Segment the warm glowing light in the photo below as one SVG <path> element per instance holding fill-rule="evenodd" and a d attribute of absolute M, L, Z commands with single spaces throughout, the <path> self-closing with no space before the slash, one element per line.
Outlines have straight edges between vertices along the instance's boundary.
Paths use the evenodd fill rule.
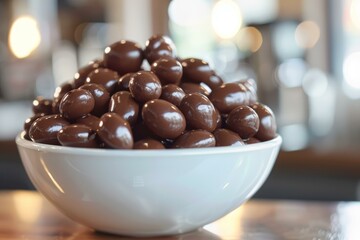
<path fill-rule="evenodd" d="M 227 39 L 231 39 L 236 35 L 239 30 L 241 26 L 243 21 L 241 12 L 239 7 L 237 3 L 232 0 L 219 0 L 215 5 L 212 12 L 212 25 L 215 32 L 220 38 Z"/>
<path fill-rule="evenodd" d="M 16 19 L 13 23 L 10 29 L 9 36 L 9 46 L 13 54 L 18 58 L 25 58 L 29 56 L 39 45 L 41 41 L 41 37 L 39 29 L 37 23 L 35 19 L 29 16 L 23 16 Z"/>
<path fill-rule="evenodd" d="M 245 210 L 243 206 L 240 206 L 240 207 L 228 214 L 224 217 L 214 223 L 209 224 L 203 227 L 205 229 L 217 235 L 220 235 L 226 233 L 227 236 L 242 236 L 243 232 L 243 230 L 242 225 L 240 221 Z"/>
<path fill-rule="evenodd" d="M 237 39 L 236 43 L 240 50 L 244 51 L 248 51 L 255 52 L 259 50 L 262 45 L 263 41 L 263 38 L 261 33 L 257 28 L 253 27 L 246 27 L 241 29 L 237 35 Z"/>
<path fill-rule="evenodd" d="M 297 27 L 295 31 L 295 38 L 296 42 L 300 47 L 305 48 L 311 48 L 315 46 L 318 41 L 320 37 L 320 29 L 318 25 L 315 22 L 311 21 L 302 21 Z"/>
<path fill-rule="evenodd" d="M 359 69 L 360 57 L 360 52 L 354 52 L 346 57 L 345 60 L 343 64 L 343 70 L 344 78 L 347 84 L 352 87 L 358 89 L 360 89 L 360 73 Z"/>
<path fill-rule="evenodd" d="M 22 221 L 32 223 L 38 218 L 41 212 L 42 205 L 42 201 L 43 201 L 42 197 L 35 193 L 24 192 L 20 191 L 16 191 L 13 195 L 13 199 L 14 205 L 16 212 L 17 215 Z"/>
<path fill-rule="evenodd" d="M 350 18 L 352 23 L 356 28 L 360 29 L 360 0 L 352 0 L 350 8 Z"/>
<path fill-rule="evenodd" d="M 61 186 L 60 185 L 55 179 L 47 167 L 43 159 L 40 159 L 40 162 L 44 169 L 47 174 L 52 182 L 53 182 L 54 186 L 62 193 L 65 193 Z"/>
<path fill-rule="evenodd" d="M 208 21 L 208 16 L 210 11 L 210 7 L 208 1 L 204 0 L 172 0 L 169 5 L 168 12 L 170 20 L 180 26 L 194 26 Z"/>

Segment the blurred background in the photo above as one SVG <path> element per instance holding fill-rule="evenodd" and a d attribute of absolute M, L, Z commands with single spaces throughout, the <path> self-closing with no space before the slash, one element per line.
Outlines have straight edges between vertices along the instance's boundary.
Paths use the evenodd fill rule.
<path fill-rule="evenodd" d="M 277 118 L 278 130 L 284 140 L 280 155 L 269 179 L 257 194 L 256 198 L 278 198 L 316 200 L 360 200 L 360 0 L 251 0 L 155 0 L 151 1 L 135 0 L 46 0 L 41 1 L 27 0 L 0 0 L 0 189 L 32 189 L 20 161 L 14 141 L 16 134 L 22 130 L 24 120 L 31 115 L 31 103 L 35 96 L 52 97 L 55 87 L 61 83 L 72 79 L 78 68 L 91 60 L 102 57 L 103 49 L 109 44 L 122 39 L 134 40 L 144 46 L 147 39 L 155 33 L 168 34 L 176 43 L 179 57 L 195 57 L 205 59 L 225 81 L 229 82 L 251 77 L 257 80 L 259 100 L 273 109 Z"/>

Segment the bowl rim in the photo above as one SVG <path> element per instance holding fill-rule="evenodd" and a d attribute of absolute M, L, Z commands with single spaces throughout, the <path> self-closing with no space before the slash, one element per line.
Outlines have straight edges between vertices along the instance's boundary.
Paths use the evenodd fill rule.
<path fill-rule="evenodd" d="M 110 149 L 88 148 L 70 147 L 37 143 L 31 141 L 24 138 L 26 132 L 22 131 L 16 137 L 15 141 L 17 145 L 25 148 L 40 151 L 58 153 L 64 153 L 78 155 L 112 156 L 130 156 L 141 157 L 162 156 L 166 157 L 170 156 L 207 155 L 230 153 L 238 153 L 268 149 L 276 147 L 280 147 L 282 142 L 282 138 L 279 134 L 273 139 L 266 141 L 247 145 L 235 146 L 214 147 L 204 148 L 194 148 L 172 149 L 153 149 L 149 150 L 137 149 Z"/>

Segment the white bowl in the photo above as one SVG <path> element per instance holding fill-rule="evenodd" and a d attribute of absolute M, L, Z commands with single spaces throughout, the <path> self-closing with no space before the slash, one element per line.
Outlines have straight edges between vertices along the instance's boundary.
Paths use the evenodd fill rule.
<path fill-rule="evenodd" d="M 224 147 L 192 149 L 154 150 L 120 150 L 75 148 L 49 145 L 34 143 L 23 138 L 23 134 L 18 134 L 16 141 L 21 158 L 27 172 L 32 182 L 39 191 L 62 212 L 77 222 L 97 230 L 110 233 L 134 236 L 154 236 L 178 234 L 194 230 L 218 219 L 238 207 L 258 190 L 267 178 L 275 162 L 282 140 L 280 136 L 270 141 L 237 147 Z"/>

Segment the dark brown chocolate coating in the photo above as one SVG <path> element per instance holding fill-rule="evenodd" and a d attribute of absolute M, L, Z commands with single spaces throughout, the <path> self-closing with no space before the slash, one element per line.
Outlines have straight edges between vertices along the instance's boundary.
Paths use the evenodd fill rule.
<path fill-rule="evenodd" d="M 223 120 L 221 115 L 219 111 L 215 108 L 216 120 L 216 129 L 222 128 L 223 124 Z"/>
<path fill-rule="evenodd" d="M 214 147 L 216 143 L 214 135 L 207 131 L 203 130 L 193 130 L 186 132 L 179 137 L 175 140 L 172 146 L 172 148 L 197 148 Z"/>
<path fill-rule="evenodd" d="M 109 93 L 103 85 L 92 83 L 87 83 L 80 87 L 79 89 L 83 89 L 87 90 L 93 95 L 95 102 L 94 108 L 91 112 L 91 114 L 99 117 L 103 114 L 108 111 L 108 107 L 110 99 L 110 95 Z"/>
<path fill-rule="evenodd" d="M 238 134 L 230 130 L 222 128 L 218 129 L 216 129 L 213 133 L 214 136 L 216 141 L 216 146 L 240 146 L 245 144 Z"/>
<path fill-rule="evenodd" d="M 259 128 L 255 136 L 255 137 L 261 141 L 265 141 L 270 140 L 276 137 L 277 126 L 276 123 L 275 116 L 272 111 L 269 107 L 265 105 L 260 103 L 257 103 L 250 106 L 252 107 L 250 108 L 254 109 L 257 114 L 259 118 L 260 122 Z"/>
<path fill-rule="evenodd" d="M 174 84 L 169 84 L 162 87 L 162 93 L 160 97 L 160 98 L 173 104 L 178 107 L 185 96 L 186 95 L 184 91 L 181 88 Z"/>
<path fill-rule="evenodd" d="M 152 149 L 165 149 L 164 145 L 159 141 L 158 140 L 150 139 L 142 139 L 144 140 L 140 140 L 134 143 L 134 149 L 143 149 L 147 150 Z"/>
<path fill-rule="evenodd" d="M 54 100 L 57 99 L 61 100 L 62 97 L 68 92 L 73 89 L 72 83 L 70 82 L 65 82 L 63 83 L 56 88 L 53 95 Z"/>
<path fill-rule="evenodd" d="M 244 139 L 244 143 L 247 144 L 253 144 L 261 142 L 260 140 L 254 137 L 251 137 L 247 139 Z"/>
<path fill-rule="evenodd" d="M 97 133 L 102 141 L 108 146 L 112 148 L 119 149 L 131 149 L 133 146 L 133 138 L 131 130 L 129 123 L 116 113 L 105 113 L 100 119 L 99 128 Z"/>
<path fill-rule="evenodd" d="M 217 125 L 217 116 L 216 111 L 213 105 L 207 97 L 202 94 L 198 93 L 193 93 L 185 96 L 181 102 L 179 108 L 185 116 L 188 128 L 193 129 L 202 129 L 210 132 L 214 131 Z"/>
<path fill-rule="evenodd" d="M 186 94 L 196 93 L 200 93 L 206 96 L 209 96 L 210 94 L 210 93 L 206 88 L 201 85 L 197 83 L 184 82 L 180 84 L 180 86 Z"/>
<path fill-rule="evenodd" d="M 142 49 L 138 44 L 131 41 L 122 40 L 112 44 L 104 50 L 104 64 L 106 67 L 118 72 L 120 76 L 121 75 L 131 72 L 135 72 L 140 70 L 144 58 Z"/>
<path fill-rule="evenodd" d="M 176 60 L 177 59 L 169 58 L 161 58 L 157 60 L 151 65 L 151 71 L 155 73 L 161 82 L 162 85 L 170 84 L 174 84 L 178 85 L 181 79 L 183 72 L 181 63 Z"/>
<path fill-rule="evenodd" d="M 137 122 L 139 110 L 139 105 L 132 96 L 130 92 L 126 91 L 121 91 L 112 95 L 110 100 L 109 107 L 109 112 L 114 112 L 121 116 L 123 119 L 127 121 L 132 125 Z"/>
<path fill-rule="evenodd" d="M 64 126 L 58 133 L 57 137 L 60 144 L 64 146 L 75 147 L 90 148 L 94 148 L 98 147 L 98 144 L 96 140 L 96 132 L 89 127 L 85 125 L 77 125 L 73 124 L 73 125 Z"/>
<path fill-rule="evenodd" d="M 91 115 L 92 114 L 99 117 L 105 113 L 108 109 L 110 98 L 110 94 L 103 85 L 98 84 L 94 83 L 87 83 L 83 85 L 78 89 L 84 89 L 89 91 L 93 96 L 95 101 L 95 105 L 93 110 L 91 111 Z"/>
<path fill-rule="evenodd" d="M 76 119 L 88 114 L 93 110 L 95 105 L 95 101 L 93 96 L 90 92 L 90 91 L 83 89 L 73 89 L 64 95 L 64 96 L 60 102 L 59 109 L 61 114 L 66 118 L 72 120 Z"/>
<path fill-rule="evenodd" d="M 157 99 L 161 96 L 162 87 L 160 82 L 156 75 L 152 72 L 148 71 L 139 71 L 133 75 L 129 83 L 129 89 L 132 95 L 135 99 L 137 101 L 141 103 L 144 103 L 150 100 Z"/>
<path fill-rule="evenodd" d="M 26 119 L 24 123 L 24 129 L 25 133 L 24 138 L 28 140 L 30 140 L 29 134 L 29 130 L 33 122 L 39 118 L 45 116 L 45 114 L 43 113 L 40 113 L 36 114 Z"/>
<path fill-rule="evenodd" d="M 134 73 L 128 73 L 124 75 L 119 78 L 117 87 L 117 91 L 129 91 L 129 83 L 131 79 L 131 78 Z"/>
<path fill-rule="evenodd" d="M 200 59 L 194 58 L 189 58 L 182 60 L 182 62 L 181 63 L 183 67 L 183 78 L 187 81 L 193 82 L 196 83 L 200 83 L 202 82 L 206 84 L 212 89 L 220 86 L 223 84 L 223 80 L 212 70 L 206 61 Z"/>
<path fill-rule="evenodd" d="M 90 62 L 85 66 L 79 69 L 77 73 L 74 76 L 73 88 L 78 88 L 84 84 L 86 80 L 89 73 L 98 68 L 102 67 L 102 61 L 98 60 L 95 60 Z"/>
<path fill-rule="evenodd" d="M 79 117 L 76 121 L 76 125 L 77 124 L 85 125 L 91 128 L 92 130 L 97 131 L 98 127 L 99 129 L 100 118 L 97 117 L 93 115 L 89 114 L 84 116 L 80 118 Z"/>
<path fill-rule="evenodd" d="M 242 80 L 235 83 L 237 83 L 243 86 L 247 91 L 247 96 L 249 103 L 248 103 L 249 105 L 254 104 L 258 101 L 257 92 L 257 86 L 255 80 L 250 78 L 251 79 Z"/>
<path fill-rule="evenodd" d="M 29 130 L 29 137 L 30 137 L 32 141 L 39 143 L 50 144 L 55 145 L 59 145 L 59 143 L 57 137 L 58 132 L 64 127 L 70 124 L 69 123 L 69 122 L 60 115 L 59 114 L 55 114 L 53 115 L 48 115 L 41 117 L 34 121 Z"/>
<path fill-rule="evenodd" d="M 242 85 L 237 83 L 226 83 L 219 87 L 214 89 L 213 90 L 210 95 L 209 98 L 217 109 L 222 113 L 228 113 L 234 109 L 235 108 L 241 105 L 248 105 L 249 101 L 247 93 L 247 89 Z"/>
<path fill-rule="evenodd" d="M 146 42 L 146 44 L 144 52 L 145 57 L 150 64 L 163 57 L 170 57 L 175 58 L 176 56 L 176 48 L 174 44 L 170 38 L 166 36 L 160 35 L 153 35 L 153 36 L 149 38 Z"/>
<path fill-rule="evenodd" d="M 132 126 L 132 131 L 135 142 L 136 141 L 147 139 L 152 139 L 161 140 L 161 138 L 160 137 L 156 135 L 148 129 L 143 121 L 139 121 L 139 122 Z"/>
<path fill-rule="evenodd" d="M 247 106 L 244 105 L 242 106 L 237 107 L 231 111 L 227 118 L 226 123 L 229 128 L 230 129 L 239 134 L 242 139 L 247 139 L 254 136 L 257 132 L 259 128 L 259 118 L 256 112 L 251 108 Z"/>
<path fill-rule="evenodd" d="M 116 89 L 119 77 L 117 73 L 117 72 L 114 71 L 106 68 L 99 68 L 95 70 L 91 72 L 90 72 L 86 80 L 86 83 L 93 83 L 103 85 L 110 94 L 112 94 L 115 90 Z"/>
<path fill-rule="evenodd" d="M 159 99 L 155 99 L 148 102 L 143 106 L 142 111 L 142 117 L 145 124 L 148 129 L 159 137 L 164 138 L 172 139 L 176 138 L 182 134 L 186 127 L 186 121 L 184 116 L 182 112 L 174 105 L 164 100 Z"/>
<path fill-rule="evenodd" d="M 43 113 L 47 115 L 50 114 L 52 114 L 52 100 L 43 98 L 44 97 L 37 97 L 32 103 L 32 109 L 34 114 Z"/>
<path fill-rule="evenodd" d="M 62 98 L 66 93 L 73 89 L 74 82 L 64 82 L 55 89 L 53 96 L 52 108 L 52 112 L 55 114 L 60 113 L 59 109 L 59 105 Z"/>

